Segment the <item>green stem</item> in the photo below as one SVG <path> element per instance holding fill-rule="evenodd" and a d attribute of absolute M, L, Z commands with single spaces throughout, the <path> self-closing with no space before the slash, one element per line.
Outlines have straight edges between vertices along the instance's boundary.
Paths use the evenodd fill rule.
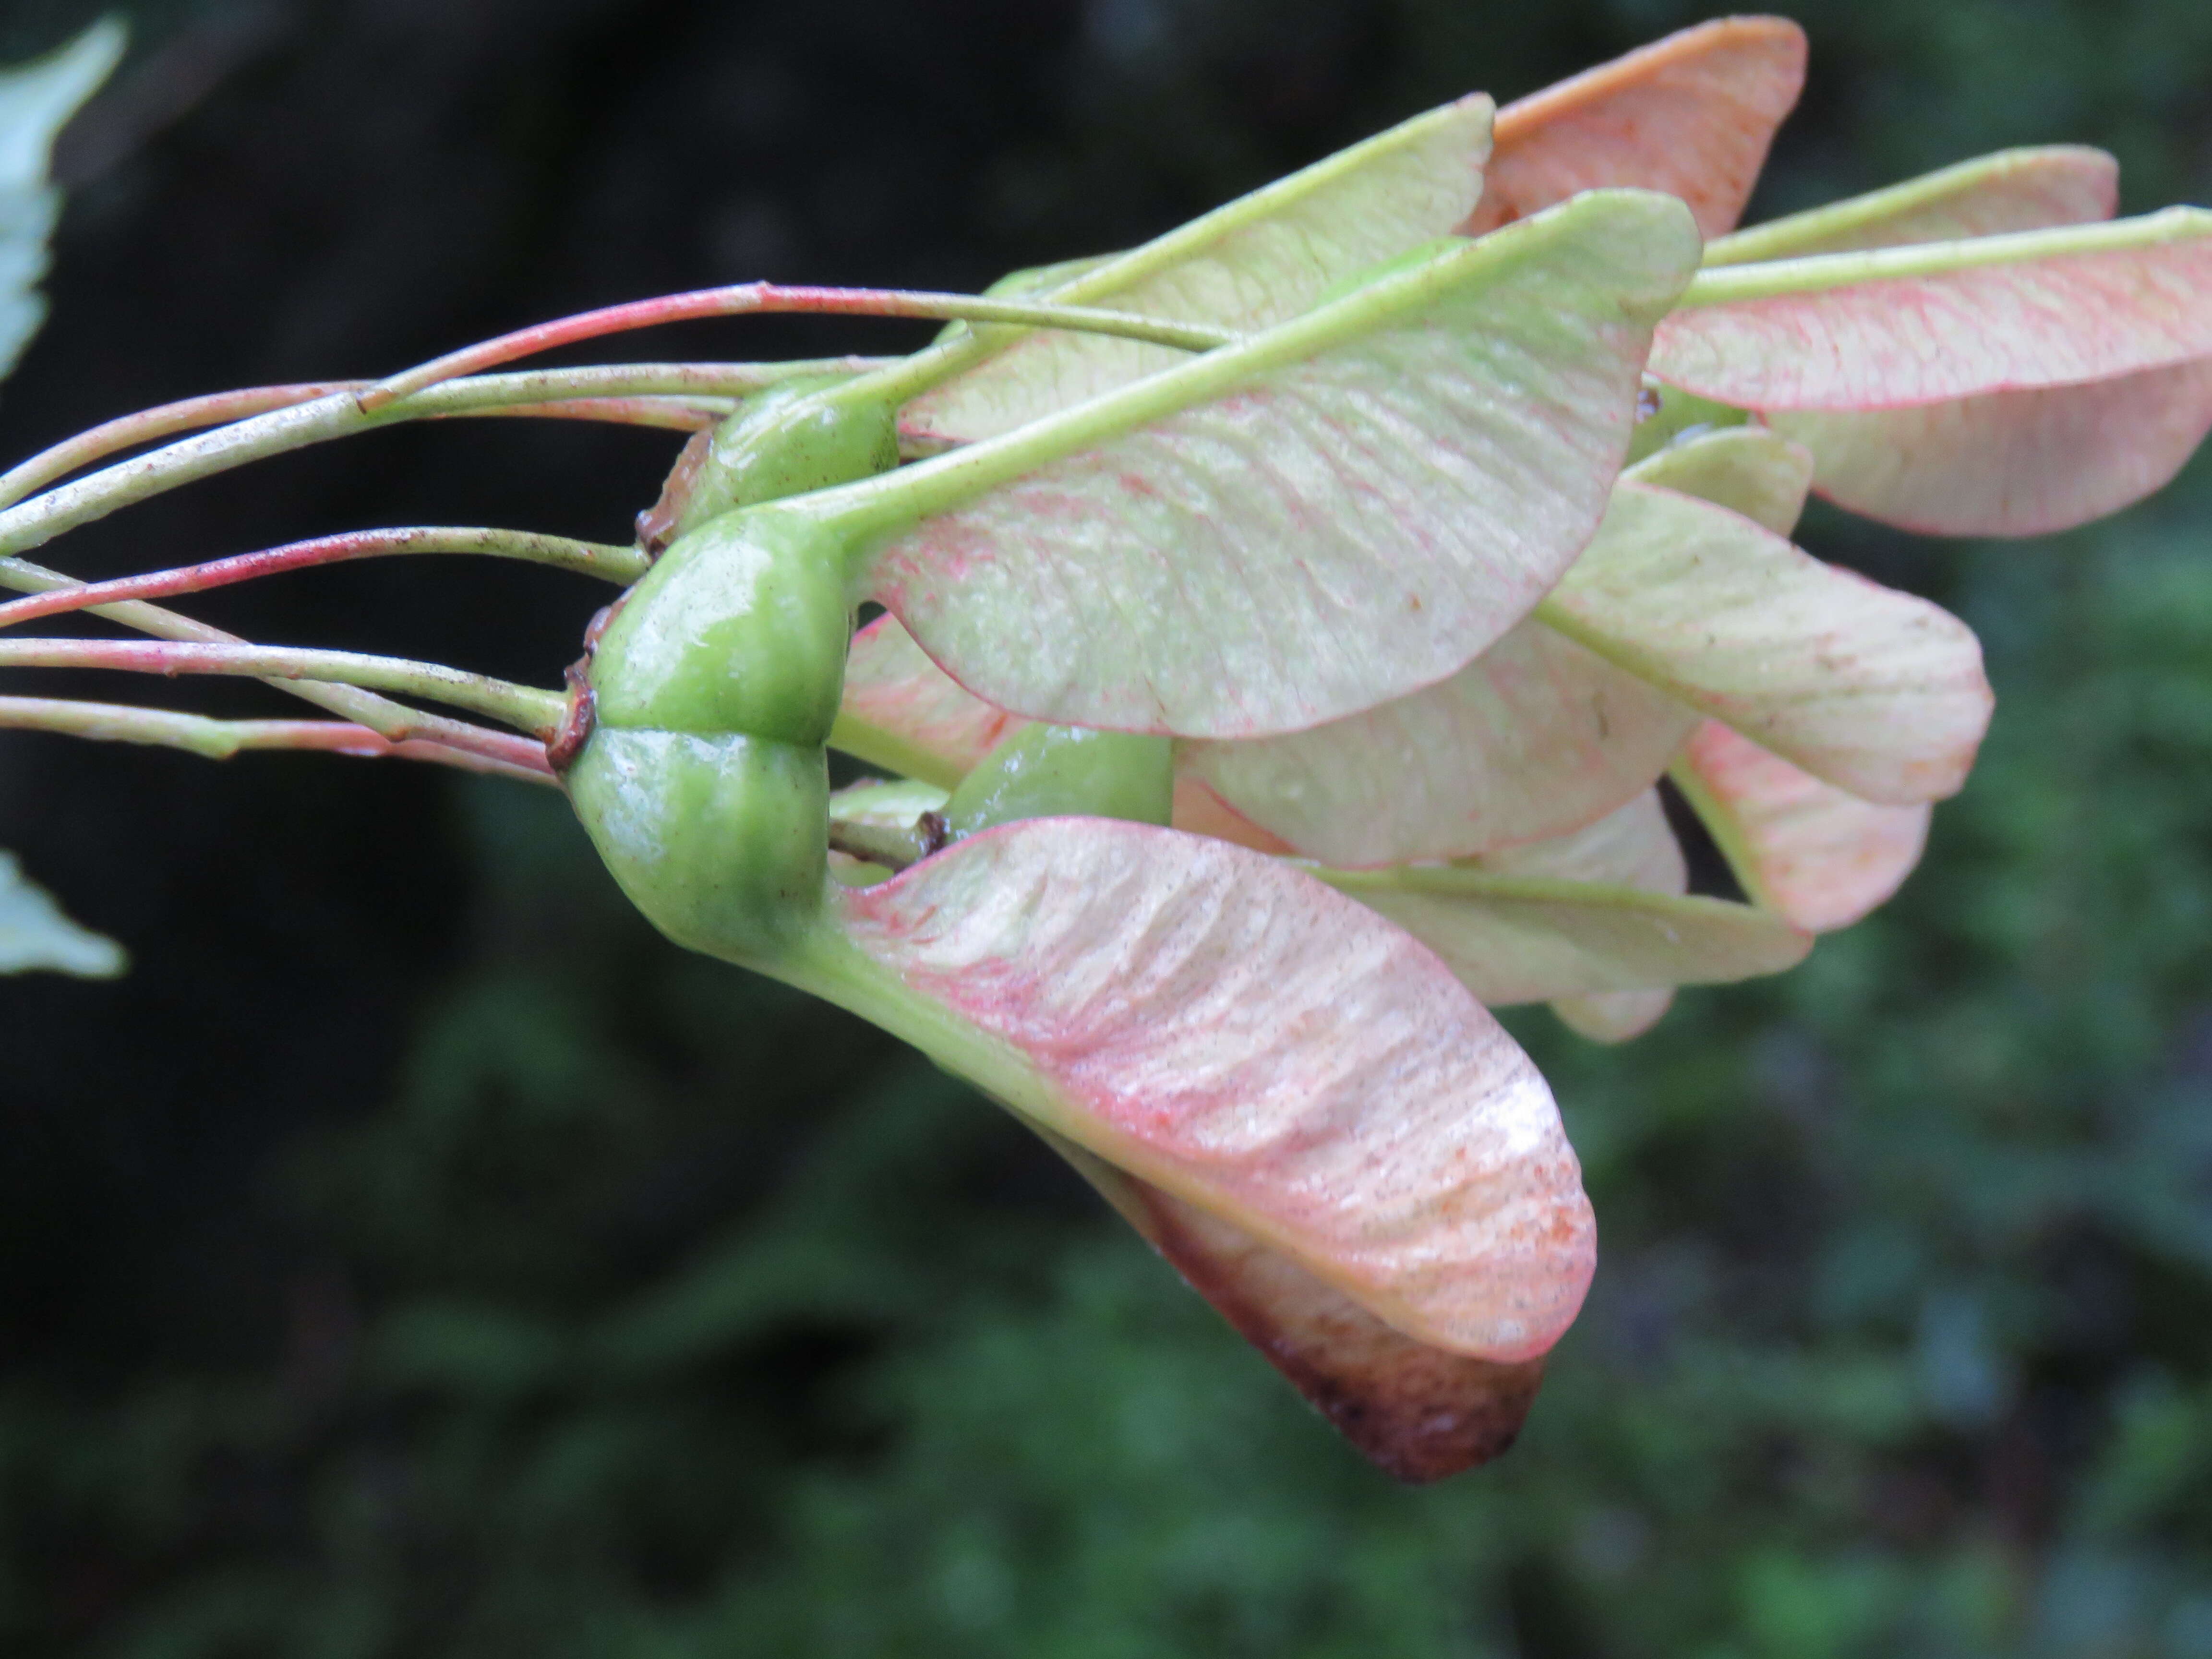
<path fill-rule="evenodd" d="M 95 639 L 0 640 L 0 667 L 89 668 L 166 674 L 205 673 L 286 679 L 313 679 L 410 696 L 469 709 L 546 741 L 555 735 L 567 708 L 564 696 L 434 664 L 349 652 L 243 644 L 199 644 Z"/>
<path fill-rule="evenodd" d="M 2012 149 L 1968 160 L 1903 182 L 1729 234 L 1706 243 L 1703 264 L 1711 268 L 1801 256 L 1833 249 L 1835 241 L 1881 231 L 1901 221 L 1908 222 L 1930 208 L 1952 205 L 1991 185 L 2050 165 L 2095 167 L 2102 159 L 2100 152 L 2078 146 L 2057 145 Z M 1894 238 L 1880 234 L 1867 239 L 1867 245 L 1894 242 Z"/>
<path fill-rule="evenodd" d="M 741 397 L 794 375 L 852 374 L 875 367 L 880 359 L 842 357 L 771 364 L 624 364 L 488 375 L 449 382 L 367 414 L 355 400 L 360 381 L 321 387 L 276 387 L 190 400 L 106 423 L 27 460 L 0 480 L 0 506 L 18 494 L 141 443 L 218 420 L 228 423 L 115 465 L 0 512 L 0 555 L 27 551 L 70 529 L 155 495 L 254 460 L 395 423 L 449 416 L 530 413 L 531 408 L 593 398 L 664 396 Z M 230 412 L 258 398 L 312 393 L 238 420 Z"/>
<path fill-rule="evenodd" d="M 831 817 L 827 841 L 831 850 L 840 852 L 896 872 L 907 869 L 945 846 L 949 833 L 941 816 L 933 812 L 919 815 L 913 824 L 900 826 Z"/>
<path fill-rule="evenodd" d="M 573 398 L 456 410 L 452 416 L 434 416 L 432 419 L 508 418 L 562 419 L 601 423 L 645 427 L 692 434 L 710 429 L 740 407 L 740 399 L 726 398 L 639 397 Z"/>
<path fill-rule="evenodd" d="M 1389 177 L 1400 161 L 1423 152 L 1474 155 L 1487 152 L 1492 109 L 1489 99 L 1477 95 L 1431 110 L 1216 209 L 1133 249 L 1067 264 L 1035 275 L 1050 285 L 1024 295 L 1030 301 L 1066 306 L 1115 305 L 1177 267 L 1221 258 L 1236 240 L 1268 225 L 1290 230 L 1338 210 L 1313 210 L 1322 203 L 1365 191 L 1362 178 Z M 955 337 L 889 364 L 826 396 L 893 407 L 902 405 L 1012 344 L 1019 336 L 1004 329 Z"/>
<path fill-rule="evenodd" d="M 256 387 L 204 395 L 137 412 L 91 428 L 46 449 L 0 475 L 0 508 L 11 505 L 67 475 L 121 451 L 174 434 L 288 407 L 353 386 L 356 382 L 326 382 Z"/>
<path fill-rule="evenodd" d="M 628 586 L 643 575 L 652 562 L 637 549 L 590 543 L 544 534 L 485 528 L 412 527 L 344 533 L 194 565 L 46 592 L 0 605 L 0 629 L 53 615 L 203 591 L 281 573 L 371 557 L 419 554 L 478 555 L 537 563 Z"/>
<path fill-rule="evenodd" d="M 1817 292 L 1874 282 L 1944 276 L 1983 267 L 2071 256 L 2136 250 L 2212 234 L 2212 210 L 2176 206 L 2140 217 L 2087 225 L 1711 268 L 1699 271 L 1677 304 L 1682 309 Z"/>
<path fill-rule="evenodd" d="M 912 1045 L 947 1071 L 967 1080 L 1023 1118 L 1080 1143 L 1095 1140 L 1095 1124 L 1072 1112 L 1025 1054 L 1004 1039 L 988 1033 L 940 1001 L 908 986 L 895 970 L 858 947 L 836 922 L 841 902 L 831 889 L 814 927 L 792 950 L 772 960 L 744 963 L 842 1007 Z"/>
<path fill-rule="evenodd" d="M 896 290 L 808 287 L 755 283 L 655 297 L 555 319 L 457 350 L 384 380 L 358 394 L 361 408 L 373 411 L 437 384 L 550 349 L 623 331 L 703 318 L 775 313 L 860 315 L 1006 324 L 1113 335 L 1192 351 L 1205 351 L 1237 340 L 1236 333 L 1208 325 L 1176 323 L 1114 311 L 954 294 Z"/>
<path fill-rule="evenodd" d="M 969 331 L 933 344 L 822 394 L 827 401 L 899 408 L 1003 348 L 1006 339 Z"/>
<path fill-rule="evenodd" d="M 1329 302 L 1164 370 L 931 459 L 790 500 L 787 507 L 836 526 L 851 550 L 857 576 L 888 539 L 927 516 L 956 508 L 982 493 L 1086 447 L 1103 444 L 1133 429 L 1249 386 L 1290 364 L 1304 362 L 1369 332 L 1433 311 L 1446 297 L 1472 291 L 1538 255 L 1573 221 L 1562 220 L 1529 233 L 1533 239 L 1495 238 L 1446 246 Z M 861 380 L 823 394 L 834 398 L 868 382 Z"/>
<path fill-rule="evenodd" d="M 0 696 L 0 729 L 36 731 L 85 738 L 176 748 L 211 759 L 226 759 L 243 750 L 315 751 L 360 757 L 415 759 L 557 787 L 550 770 L 525 767 L 435 744 L 414 741 L 392 743 L 364 726 L 336 720 L 217 720 L 180 712 L 74 700 Z"/>
<path fill-rule="evenodd" d="M 264 684 L 369 728 L 392 742 L 423 741 L 481 756 L 526 772 L 544 769 L 544 745 L 510 734 L 410 708 L 352 686 L 271 678 Z M 161 607 L 138 601 L 95 606 L 91 614 L 161 639 L 210 644 L 245 643 L 226 631 Z M 33 593 L 82 586 L 77 580 L 21 559 L 0 560 L 0 586 Z"/>
<path fill-rule="evenodd" d="M 430 392 L 409 399 L 410 407 L 441 409 L 467 405 L 523 404 L 561 398 L 641 396 L 745 398 L 787 380 L 855 375 L 870 372 L 895 359 L 842 356 L 765 363 L 711 362 L 627 363 L 517 371 L 445 381 Z"/>

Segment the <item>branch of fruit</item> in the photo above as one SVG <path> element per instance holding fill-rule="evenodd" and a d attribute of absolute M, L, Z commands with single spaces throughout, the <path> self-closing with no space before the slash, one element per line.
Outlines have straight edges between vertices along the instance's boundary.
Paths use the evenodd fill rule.
<path fill-rule="evenodd" d="M 617 412 L 625 400 L 664 399 L 686 416 L 727 416 L 736 402 L 786 378 L 860 374 L 879 366 L 883 359 L 852 356 L 768 364 L 704 363 L 614 364 L 475 377 L 443 383 L 428 394 L 385 412 L 389 420 L 523 414 L 563 407 Z M 344 380 L 240 389 L 186 398 L 104 422 L 38 453 L 0 476 L 0 507 L 9 507 L 88 465 L 143 444 L 368 387 L 369 380 Z"/>
<path fill-rule="evenodd" d="M 566 344 L 686 320 L 772 313 L 869 316 L 1006 325 L 1093 333 L 1200 352 L 1232 343 L 1238 337 L 1226 329 L 1121 312 L 975 295 L 902 290 L 793 286 L 757 282 L 665 295 L 571 315 L 478 343 L 377 382 L 356 395 L 362 410 L 369 413 L 441 383 Z"/>
<path fill-rule="evenodd" d="M 395 744 L 421 743 L 492 761 L 523 772 L 539 772 L 545 767 L 542 744 L 444 716 L 421 713 L 360 688 L 278 678 L 266 682 L 274 687 L 362 726 Z M 146 634 L 173 641 L 215 645 L 246 643 L 229 633 L 159 606 L 137 600 L 94 607 L 91 613 Z M 0 562 L 0 583 L 37 592 L 78 589 L 85 583 L 24 560 Z"/>
<path fill-rule="evenodd" d="M 653 524 L 662 556 L 503 532 L 362 532 L 87 588 L 12 559 L 0 582 L 70 597 L 0 608 L 0 622 L 79 608 L 193 644 L 0 640 L 0 664 L 259 674 L 407 747 L 417 737 L 532 771 L 564 714 L 560 781 L 616 880 L 670 939 L 823 994 L 898 1034 L 1024 1115 L 1378 1460 L 1407 1475 L 1443 1474 L 1499 1449 L 1590 1277 L 1593 1225 L 1550 1094 L 1485 1005 L 1542 999 L 1610 1039 L 1648 1024 L 1674 986 L 1778 970 L 1893 889 L 1916 858 L 1929 804 L 1962 785 L 1991 706 L 1972 633 L 1932 605 L 1824 565 L 1788 540 L 1814 480 L 1876 515 L 1984 532 L 2075 523 L 2155 488 L 2212 423 L 2212 219 L 2183 210 L 2112 226 L 2108 170 L 2086 152 L 2024 152 L 1727 239 L 1797 84 L 1803 40 L 1783 20 L 1706 24 L 1504 111 L 1462 98 L 1126 253 L 1012 277 L 985 297 L 741 285 L 616 306 L 507 334 L 382 380 L 226 393 L 110 423 L 16 470 L 21 489 L 210 421 L 229 421 L 0 512 L 0 549 L 18 551 L 193 477 L 393 420 L 485 412 L 580 416 L 700 428 Z M 635 580 L 592 628 L 570 698 L 423 663 L 243 645 L 141 601 L 275 571 L 396 550 L 408 537 Z M 467 377 L 531 351 L 689 318 L 781 309 L 979 323 L 905 359 L 778 366 L 639 365 Z M 194 746 L 353 746 L 352 726 L 235 722 L 17 699 L 19 723 Z M 1654 787 L 1671 765 L 1757 902 L 1695 898 Z M 832 800 L 824 751 L 834 739 L 929 780 Z M 529 732 L 536 743 L 397 708 L 365 687 L 452 700 Z M 857 601 L 889 613 L 854 635 Z"/>
<path fill-rule="evenodd" d="M 48 617 L 119 604 L 194 593 L 282 573 L 371 558 L 409 555 L 477 555 L 541 565 L 628 586 L 641 577 L 651 563 L 638 550 L 539 533 L 494 529 L 422 526 L 357 532 L 324 537 L 193 565 L 88 584 L 0 604 L 0 629 Z"/>
<path fill-rule="evenodd" d="M 545 742 L 557 732 L 567 704 L 561 695 L 439 665 L 366 653 L 242 643 L 228 644 L 93 639 L 0 639 L 0 668 L 23 667 L 103 669 L 142 673 L 236 675 L 274 680 L 303 680 L 391 692 L 443 702 L 488 716 Z"/>
<path fill-rule="evenodd" d="M 84 738 L 176 748 L 209 759 L 226 759 L 245 750 L 285 750 L 420 760 L 489 775 L 546 785 L 556 781 L 549 768 L 532 768 L 421 740 L 391 741 L 362 726 L 333 720 L 218 720 L 182 712 L 70 699 L 0 696 L 0 729 L 41 732 Z"/>

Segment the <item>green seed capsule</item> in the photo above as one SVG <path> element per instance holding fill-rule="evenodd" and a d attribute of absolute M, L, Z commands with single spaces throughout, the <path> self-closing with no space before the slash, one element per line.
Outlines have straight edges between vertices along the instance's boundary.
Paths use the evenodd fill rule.
<path fill-rule="evenodd" d="M 838 710 L 854 614 L 846 538 L 813 516 L 773 504 L 786 496 L 866 476 L 896 462 L 890 411 L 852 409 L 783 386 L 753 400 L 719 431 L 682 501 L 668 508 L 678 532 L 653 569 L 629 592 L 597 639 L 585 678 L 592 695 L 592 729 L 565 776 L 574 809 L 618 882 L 647 917 L 677 942 L 730 961 L 789 970 L 820 915 L 826 885 L 829 819 L 826 744 Z M 1022 727 L 989 754 L 945 805 L 951 830 L 963 835 L 1024 817 L 1081 814 L 1167 823 L 1173 795 L 1170 739 L 1036 724 Z"/>
<path fill-rule="evenodd" d="M 766 966 L 788 956 L 818 915 L 827 876 L 828 782 L 825 744 L 838 708 L 854 615 L 844 540 L 807 516 L 758 503 L 866 476 L 897 460 L 889 410 L 849 409 L 787 385 L 755 398 L 720 430 L 678 514 L 678 534 L 653 568 L 626 596 L 596 641 L 585 677 L 592 694 L 592 731 L 565 776 L 574 807 L 617 881 L 650 921 L 677 942 L 725 959 Z"/>
<path fill-rule="evenodd" d="M 825 750 L 729 733 L 712 734 L 601 727 L 595 732 L 566 777 L 575 811 L 618 884 L 649 921 L 677 943 L 726 960 L 757 964 L 772 963 L 803 936 L 820 905 L 827 869 L 828 781 Z"/>
<path fill-rule="evenodd" d="M 812 747 L 825 743 L 838 708 L 853 613 L 843 540 L 811 518 L 767 507 L 727 513 L 680 537 L 630 592 L 598 641 L 589 674 L 597 698 L 596 720 L 604 726 L 705 733 L 735 732 Z"/>
<path fill-rule="evenodd" d="M 642 911 L 672 938 L 726 959 L 767 963 L 785 951 L 817 910 L 826 870 L 827 772 L 825 742 L 838 707 L 852 621 L 842 543 L 804 516 L 763 507 L 727 514 L 682 538 L 630 594 L 598 642 L 586 678 L 595 695 L 595 729 L 567 778 L 575 808 L 617 879 Z"/>
<path fill-rule="evenodd" d="M 808 377 L 784 381 L 753 396 L 714 430 L 702 465 L 675 517 L 674 532 L 678 537 L 732 509 L 779 500 L 888 471 L 898 463 L 895 410 L 885 405 L 848 405 L 819 393 L 836 388 L 840 381 Z"/>
<path fill-rule="evenodd" d="M 943 810 L 951 832 L 958 836 L 1028 817 L 1072 815 L 1113 817 L 1164 825 L 1170 822 L 1173 792 L 1171 738 L 1033 723 L 1021 727 L 1002 740 L 957 787 Z"/>

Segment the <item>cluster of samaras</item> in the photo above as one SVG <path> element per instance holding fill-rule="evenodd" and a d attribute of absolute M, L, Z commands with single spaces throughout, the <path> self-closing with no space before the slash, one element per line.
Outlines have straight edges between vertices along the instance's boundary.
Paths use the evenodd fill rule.
<path fill-rule="evenodd" d="M 1675 987 L 1778 971 L 1890 895 L 1918 858 L 1932 803 L 1961 787 L 1992 708 L 1973 634 L 1937 607 L 1819 562 L 1788 539 L 1808 490 L 1885 521 L 1939 534 L 2032 535 L 2107 514 L 2164 483 L 2212 426 L 2212 214 L 2182 209 L 2117 222 L 2112 161 L 2079 148 L 2013 151 L 1747 232 L 1733 228 L 1803 71 L 1796 27 L 1756 18 L 1705 25 L 1498 112 L 1478 95 L 1430 112 L 1127 253 L 1018 275 L 981 298 L 744 287 L 647 302 L 526 331 L 379 384 L 234 393 L 114 423 L 10 474 L 0 550 L 14 554 L 170 482 L 392 418 L 489 411 L 653 422 L 697 433 L 633 550 L 491 531 L 372 532 L 92 588 L 11 559 L 0 580 L 41 593 L 0 619 L 88 607 L 184 644 L 0 641 L 0 664 L 178 667 L 278 676 L 343 721 L 220 723 L 110 707 L 8 699 L 7 722 L 228 750 L 249 744 L 408 753 L 562 781 L 618 880 L 672 938 L 814 989 L 900 1034 L 1019 1112 L 1372 1458 L 1409 1479 L 1459 1469 L 1508 1443 L 1594 1269 L 1595 1226 L 1549 1091 L 1486 1006 L 1544 1000 L 1586 1035 L 1618 1041 L 1656 1020 Z M 562 696 L 392 659 L 245 646 L 143 602 L 271 569 L 405 550 L 530 556 L 630 581 Z M 777 366 L 671 365 L 483 374 L 530 349 L 681 316 L 781 307 L 945 317 L 961 324 L 912 357 Z M 1733 866 L 1748 902 L 1692 896 L 1656 787 L 1670 775 Z M 26 500 L 76 466 L 194 425 L 214 429 Z M 444 699 L 522 728 L 520 738 L 386 702 L 377 691 Z M 896 775 L 832 796 L 825 745 Z"/>

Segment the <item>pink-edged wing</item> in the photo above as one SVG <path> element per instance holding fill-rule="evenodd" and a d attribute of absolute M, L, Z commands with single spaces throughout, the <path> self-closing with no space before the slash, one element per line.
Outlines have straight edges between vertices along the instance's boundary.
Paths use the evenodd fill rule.
<path fill-rule="evenodd" d="M 1613 809 L 1659 777 L 1698 718 L 1687 706 L 1541 623 L 1518 623 L 1474 662 L 1440 684 L 1361 714 L 1288 736 L 1240 742 L 1192 743 L 1182 750 L 1182 765 L 1237 813 L 1302 853 L 1346 868 L 1468 855 L 1575 830 Z"/>
<path fill-rule="evenodd" d="M 878 617 L 854 635 L 848 659 L 838 726 L 832 742 L 854 754 L 950 788 L 1020 722 L 1019 718 L 972 696 L 935 665 L 893 616 Z"/>
<path fill-rule="evenodd" d="M 1865 801 L 1814 778 L 1717 722 L 1699 727 L 1674 774 L 1753 898 L 1812 933 L 1833 931 L 1855 922 L 1893 895 L 1919 860 L 1929 829 L 1931 811 L 1928 805 L 1882 805 Z"/>
<path fill-rule="evenodd" d="M 2178 207 L 2138 220 L 1942 245 L 1926 245 L 1711 270 L 1657 331 L 1650 368 L 1662 380 L 1723 403 L 1764 411 L 1895 409 L 1995 392 L 2033 390 L 2099 380 L 2212 356 L 2212 211 Z"/>
<path fill-rule="evenodd" d="M 1856 412 L 1773 411 L 1765 417 L 1774 429 L 1806 445 L 1815 455 L 1819 493 L 1851 511 L 1926 534 L 2022 537 L 2061 531 L 2105 516 L 2155 492 L 2171 480 L 2212 430 L 2212 356 L 2080 385 L 2002 392 L 1909 408 Z"/>
<path fill-rule="evenodd" d="M 1961 162 L 1905 183 L 1765 223 L 1709 242 L 1705 262 L 1711 267 L 2007 234 L 2110 219 L 2116 211 L 2118 194 L 2118 162 L 2107 153 L 2081 145 L 2017 148 Z"/>
<path fill-rule="evenodd" d="M 1284 737 L 1231 743 L 1191 743 L 1181 752 L 1185 774 L 1280 843 L 1342 868 L 1370 867 L 1410 860 L 1465 857 L 1578 830 L 1632 799 L 1659 777 L 1698 719 L 1681 696 L 1533 618 L 1516 626 L 1468 667 L 1437 684 L 1346 719 Z M 1625 477 L 1707 497 L 1786 529 L 1802 508 L 1812 465 L 1802 449 L 1763 431 L 1737 428 L 1680 443 L 1639 464 Z M 1645 551 L 1614 542 L 1671 533 L 1615 505 L 1573 570 L 1635 566 Z M 1666 595 L 1652 609 L 1660 621 L 1679 598 Z M 1631 592 L 1623 603 L 1632 612 L 1647 602 Z M 1751 550 L 1754 561 L 1777 556 L 1764 545 Z"/>
<path fill-rule="evenodd" d="M 1116 1169 L 1058 1137 L 1047 1138 L 1230 1323 L 1287 1378 L 1346 1439 L 1384 1471 L 1409 1484 L 1438 1480 L 1502 1455 L 1516 1437 L 1541 1380 L 1542 1358 L 1502 1364 L 1417 1342 L 1377 1318 L 1339 1291 L 1220 1218 Z"/>
<path fill-rule="evenodd" d="M 1801 447 L 1754 428 L 1735 428 L 1675 445 L 1631 469 L 1626 477 L 1699 497 L 1741 514 L 1779 535 L 1790 535 L 1802 514 L 1812 477 L 1813 457 Z M 1553 1012 L 1571 1029 L 1589 1040 L 1607 1043 L 1625 1042 L 1652 1028 L 1670 1007 L 1674 995 L 1672 988 L 1595 994 L 1553 1000 Z M 1672 868 L 1662 866 L 1663 854 L 1651 859 L 1651 872 L 1673 878 Z M 1675 866 L 1680 864 L 1680 847 L 1669 832 L 1667 841 Z M 1686 877 L 1672 891 L 1686 890 Z"/>
<path fill-rule="evenodd" d="M 1622 185 L 1658 190 L 1685 200 L 1709 239 L 1734 227 L 1765 161 L 1774 131 L 1794 106 L 1803 82 L 1807 48 L 1802 29 L 1785 18 L 1750 16 L 1722 19 L 1688 28 L 1517 101 L 1498 113 L 1486 190 L 1463 234 L 1480 234 L 1591 188 Z"/>
<path fill-rule="evenodd" d="M 823 987 L 967 1075 L 1046 1129 L 1245 1232 L 1419 1342 L 1500 1362 L 1522 1362 L 1547 1350 L 1578 1310 L 1594 1263 L 1595 1225 L 1550 1093 L 1528 1059 L 1434 955 L 1365 908 L 1279 860 L 1227 843 L 1117 820 L 1030 819 L 971 837 L 879 885 L 839 895 L 843 935 L 876 975 Z"/>
<path fill-rule="evenodd" d="M 1502 873 L 1611 884 L 1671 897 L 1687 892 L 1687 866 L 1655 789 L 1577 834 L 1495 854 L 1481 860 L 1483 867 Z M 1550 1005 L 1555 1015 L 1579 1035 L 1593 1041 L 1616 1044 L 1642 1034 L 1657 1023 L 1674 1000 L 1673 987 L 1601 992 L 1554 999 Z"/>
<path fill-rule="evenodd" d="M 2212 359 L 2198 357 L 2081 383 L 2000 391 L 1900 408 L 1815 410 L 1769 408 L 1767 422 L 1815 453 L 1820 493 L 1850 510 L 1928 534 L 2026 536 L 2062 530 L 2110 514 L 2163 487 L 2212 429 Z M 2044 229 L 2109 219 L 2117 201 L 2117 164 L 2103 152 L 2075 146 L 2002 152 L 1863 198 L 1762 226 L 1708 247 L 1708 264 L 1723 264 Z"/>
<path fill-rule="evenodd" d="M 1802 960 L 1810 936 L 1772 912 L 1707 897 L 1685 896 L 1681 856 L 1654 793 L 1649 790 L 1606 817 L 1573 834 L 1477 860 L 1362 871 L 1317 867 L 1319 877 L 1399 924 L 1436 951 L 1481 1002 L 1492 1006 L 1662 991 L 1679 984 L 1724 982 L 1783 970 Z"/>
<path fill-rule="evenodd" d="M 1652 1029 L 1669 1009 L 1674 999 L 1674 990 L 1668 988 L 1595 994 L 1554 1000 L 1550 1005 L 1555 1015 L 1573 1031 L 1589 1040 L 1611 1045 L 1626 1042 Z"/>
<path fill-rule="evenodd" d="M 1489 98 L 1476 94 L 1415 118 L 1139 246 L 1060 275 L 1016 283 L 1024 296 L 1071 305 L 1103 307 L 1159 319 L 1255 330 L 1283 321 L 1315 305 L 1333 285 L 1456 228 L 1481 196 L 1492 112 Z M 1000 331 L 957 348 L 979 360 L 905 405 L 900 427 L 913 437 L 969 441 L 1011 431 L 1023 423 L 1177 364 L 1182 353 L 1126 338 L 1059 331 Z"/>
<path fill-rule="evenodd" d="M 1625 481 L 1656 486 L 1703 500 L 1749 519 L 1778 536 L 1790 537 L 1800 519 L 1811 487 L 1814 461 L 1805 448 L 1754 424 L 1728 428 L 1677 441 L 1626 470 Z"/>
<path fill-rule="evenodd" d="M 1617 488 L 1606 527 L 1538 611 L 1544 621 L 1693 708 L 1746 733 L 1816 775 L 1869 799 L 1902 804 L 1944 797 L 1961 786 L 1990 715 L 1992 701 L 1972 631 L 1936 606 L 1816 560 L 1754 521 L 1705 501 L 1626 479 Z"/>
<path fill-rule="evenodd" d="M 1648 331 L 1686 280 L 1697 244 L 1680 204 L 1648 192 L 1596 192 L 1486 239 L 1432 257 L 1279 327 L 998 438 L 879 478 L 807 498 L 808 509 L 871 531 L 860 579 L 952 678 L 995 707 L 1051 722 L 1220 738 L 1297 731 L 1383 702 L 1456 672 L 1522 617 L 1588 541 L 1626 447 Z"/>

